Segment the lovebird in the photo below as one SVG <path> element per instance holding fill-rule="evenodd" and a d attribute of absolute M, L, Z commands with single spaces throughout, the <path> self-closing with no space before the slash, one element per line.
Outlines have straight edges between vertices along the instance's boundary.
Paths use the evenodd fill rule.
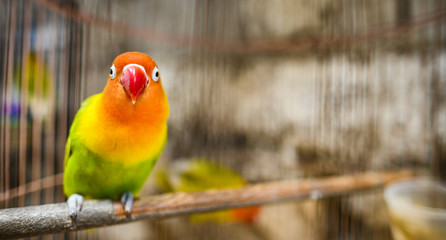
<path fill-rule="evenodd" d="M 19 76 L 23 74 L 19 70 L 16 79 L 15 77 L 14 83 L 22 94 L 26 94 L 31 113 L 33 118 L 37 118 L 39 117 L 45 120 L 53 115 L 54 103 L 54 79 L 53 74 L 50 70 L 49 64 L 41 57 L 40 57 L 34 52 L 30 52 L 27 54 L 26 65 L 21 67 L 26 67 L 24 76 L 22 77 L 26 85 L 25 90 L 27 92 L 22 92 L 22 83 Z"/>
<path fill-rule="evenodd" d="M 120 200 L 128 217 L 132 209 L 134 198 L 138 197 L 140 191 L 162 151 L 167 140 L 167 121 L 169 114 L 169 104 L 161 82 L 161 77 L 156 64 L 150 56 L 137 52 L 127 52 L 116 57 L 109 71 L 109 76 L 103 92 L 87 98 L 81 105 L 73 121 L 66 144 L 65 155 L 65 166 L 63 187 L 66 195 L 71 218 L 75 221 L 78 214 L 81 209 L 84 198 Z"/>
<path fill-rule="evenodd" d="M 14 64 L 13 82 L 10 90 L 11 98 L 8 105 L 3 101 L 3 114 L 8 113 L 11 120 L 11 127 L 18 127 L 21 115 L 24 113 L 23 102 L 26 99 L 25 105 L 29 111 L 27 115 L 22 117 L 26 117 L 28 125 L 32 123 L 32 119 L 41 118 L 42 120 L 46 120 L 53 115 L 54 103 L 54 79 L 53 74 L 50 70 L 49 64 L 45 60 L 41 58 L 34 52 L 30 51 L 25 57 L 26 61 L 23 65 L 21 61 Z"/>
<path fill-rule="evenodd" d="M 201 158 L 195 158 L 190 160 L 184 160 L 176 161 L 167 168 L 162 168 L 155 173 L 155 182 L 158 188 L 164 192 L 191 192 L 204 191 L 214 189 L 219 189 L 238 188 L 246 185 L 246 181 L 235 171 L 221 164 L 214 163 L 207 159 Z M 190 220 L 195 223 L 209 222 L 224 223 L 238 222 L 249 223 L 253 223 L 260 213 L 260 207 L 255 206 L 216 211 L 207 213 L 191 214 Z"/>

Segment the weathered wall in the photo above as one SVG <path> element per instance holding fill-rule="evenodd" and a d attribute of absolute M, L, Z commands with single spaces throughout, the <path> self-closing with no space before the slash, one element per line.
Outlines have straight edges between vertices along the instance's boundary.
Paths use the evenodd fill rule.
<path fill-rule="evenodd" d="M 0 192 L 61 172 L 63 168 L 64 144 L 70 123 L 82 100 L 103 90 L 113 58 L 124 51 L 141 51 L 149 54 L 157 61 L 171 107 L 168 144 L 157 166 L 166 165 L 183 158 L 205 157 L 232 167 L 251 182 L 337 175 L 366 171 L 413 168 L 429 175 L 445 177 L 446 96 L 445 1 L 378 0 L 374 1 L 332 0 L 304 1 L 282 0 L 213 1 L 203 0 L 169 1 L 59 1 L 60 5 L 51 2 L 18 0 L 13 2 L 1 1 L 0 29 L 9 35 L 0 35 L 1 76 L 8 76 L 8 82 L 1 82 L 0 101 L 2 107 L 19 106 L 16 115 L 7 111 L 1 113 L 0 164 L 1 179 Z M 381 189 L 341 197 L 265 206 L 257 222 L 252 225 L 230 224 L 222 226 L 215 224 L 193 225 L 184 217 L 160 221 L 148 221 L 90 232 L 77 233 L 79 237 L 96 235 L 105 239 L 115 238 L 226 239 L 389 239 L 390 235 Z M 33 52 L 39 61 L 54 74 L 45 114 L 37 107 L 45 107 L 44 101 L 26 99 L 27 93 L 18 87 L 23 64 L 28 52 Z M 26 195 L 2 203 L 1 207 L 19 206 L 65 200 L 59 185 L 53 189 Z M 144 194 L 157 193 L 151 178 L 144 189 Z M 43 88 L 43 81 L 36 81 L 35 88 Z"/>
<path fill-rule="evenodd" d="M 442 5 L 433 1 L 345 1 L 231 1 L 221 2 L 193 1 L 149 3 L 138 1 L 131 4 L 112 4 L 104 9 L 87 1 L 81 3 L 82 8 L 108 19 L 111 12 L 111 20 L 135 25 L 154 33 L 146 38 L 102 30 L 90 27 L 84 41 L 88 43 L 85 57 L 90 59 L 88 75 L 103 80 L 113 56 L 125 50 L 136 50 L 150 53 L 158 63 L 171 106 L 169 142 L 159 164 L 165 164 L 176 159 L 200 156 L 208 157 L 237 169 L 250 181 L 260 181 L 410 167 L 433 169 L 432 174 L 444 174 L 444 161 L 446 108 L 445 103 L 446 82 L 445 25 L 427 22 Z M 243 235 L 244 230 L 228 228 L 211 230 L 218 235 L 233 238 L 228 232 L 247 238 L 262 236 L 273 239 L 291 239 L 297 236 L 322 239 L 336 236 L 366 239 L 390 237 L 380 191 L 320 201 L 266 207 L 255 229 Z M 183 218 L 159 223 L 152 234 L 175 238 L 203 236 L 208 237 L 204 232 L 209 226 L 192 228 Z M 86 95 L 99 91 L 105 82 L 89 83 Z M 443 170 L 437 167 L 438 162 L 442 162 Z M 349 232 L 346 224 L 355 229 Z M 96 41 L 102 42 L 101 47 L 97 47 Z"/>

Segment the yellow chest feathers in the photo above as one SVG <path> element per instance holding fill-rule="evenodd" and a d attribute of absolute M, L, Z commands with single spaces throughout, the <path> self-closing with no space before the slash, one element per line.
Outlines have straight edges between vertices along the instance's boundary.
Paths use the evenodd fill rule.
<path fill-rule="evenodd" d="M 136 164 L 149 159 L 153 157 L 161 151 L 167 138 L 167 123 L 151 124 L 147 122 L 138 121 L 138 118 L 130 122 L 125 122 L 107 121 L 102 114 L 90 114 L 85 118 L 79 122 L 78 131 L 84 145 L 90 150 L 109 161 L 118 162 L 128 165 Z M 91 111 L 96 113 L 98 111 Z"/>

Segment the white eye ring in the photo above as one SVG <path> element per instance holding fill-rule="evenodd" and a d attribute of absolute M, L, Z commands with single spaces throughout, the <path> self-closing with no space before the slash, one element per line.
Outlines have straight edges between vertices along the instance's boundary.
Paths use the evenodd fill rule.
<path fill-rule="evenodd" d="M 111 79 L 115 79 L 116 77 L 116 73 L 117 75 L 116 70 L 116 69 L 114 65 L 115 64 L 113 64 L 110 69 L 109 76 L 110 74 Z"/>
<path fill-rule="evenodd" d="M 154 67 L 153 71 L 152 72 L 152 80 L 156 82 L 159 80 L 159 72 L 157 68 L 158 67 Z"/>

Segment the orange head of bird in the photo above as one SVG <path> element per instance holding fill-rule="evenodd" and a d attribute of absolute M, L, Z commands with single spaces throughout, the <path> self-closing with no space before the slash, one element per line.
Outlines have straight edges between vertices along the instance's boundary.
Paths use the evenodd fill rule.
<path fill-rule="evenodd" d="M 153 118 L 153 112 L 161 119 L 166 119 L 168 114 L 168 107 L 167 98 L 161 83 L 161 77 L 157 66 L 152 58 L 145 54 L 137 52 L 126 52 L 116 57 L 110 69 L 108 82 L 104 90 L 104 102 L 107 106 L 108 111 L 121 118 L 125 117 L 126 112 L 130 113 L 136 111 L 142 114 L 146 113 L 148 117 Z"/>

